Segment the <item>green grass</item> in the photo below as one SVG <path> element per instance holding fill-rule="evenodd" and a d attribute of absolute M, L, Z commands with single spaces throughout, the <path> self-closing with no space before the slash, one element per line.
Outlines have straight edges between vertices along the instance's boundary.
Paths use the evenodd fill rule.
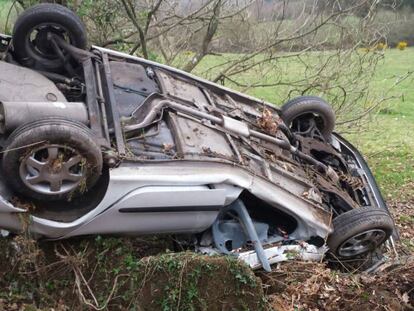
<path fill-rule="evenodd" d="M 388 196 L 397 198 L 414 195 L 413 185 L 414 179 L 414 90 L 413 86 L 414 76 L 412 75 L 395 87 L 391 94 L 397 97 L 388 102 L 373 118 L 366 131 L 348 136 L 350 140 L 360 148 L 367 158 L 384 193 Z M 372 91 L 380 92 L 396 82 L 397 77 L 406 75 L 410 71 L 414 71 L 414 47 L 403 51 L 394 49 L 386 51 L 384 59 L 373 78 Z"/>
<path fill-rule="evenodd" d="M 364 130 L 356 134 L 344 134 L 348 139 L 362 151 L 371 166 L 384 194 L 389 197 L 413 196 L 414 192 L 413 182 L 414 178 L 414 89 L 413 85 L 414 75 L 411 76 L 394 86 L 387 96 L 394 96 L 395 98 L 388 100 L 375 115 L 370 116 L 370 121 Z M 398 78 L 404 76 L 410 71 L 414 71 L 414 48 L 409 48 L 403 51 L 392 49 L 386 51 L 372 78 L 369 92 L 373 94 L 383 94 L 385 90 L 389 90 L 396 82 Z M 267 87 L 250 89 L 246 92 L 263 100 L 278 104 L 283 102 L 289 92 L 289 86 Z M 205 71 L 210 67 L 218 65 L 236 57 L 230 54 L 226 54 L 222 56 L 208 56 L 196 69 L 196 73 L 209 78 L 213 77 L 218 71 L 211 72 Z M 291 81 L 299 76 L 303 75 L 303 69 L 298 61 L 294 59 L 284 59 L 279 69 L 283 71 L 283 81 Z M 237 78 L 242 81 L 258 81 L 261 77 L 254 73 L 249 73 Z M 316 51 L 307 55 L 310 59 L 319 56 Z M 266 78 L 265 82 L 271 82 L 272 76 Z M 234 85 L 228 84 L 233 88 L 238 88 Z"/>
<path fill-rule="evenodd" d="M 0 33 L 4 33 L 8 34 L 11 32 L 12 26 L 18 14 L 21 10 L 20 6 L 17 4 L 13 6 L 13 1 L 7 0 L 0 0 Z"/>

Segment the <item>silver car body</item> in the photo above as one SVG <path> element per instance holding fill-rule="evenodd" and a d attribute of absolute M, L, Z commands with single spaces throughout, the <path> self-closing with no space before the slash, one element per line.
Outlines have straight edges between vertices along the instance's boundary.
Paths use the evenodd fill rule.
<path fill-rule="evenodd" d="M 289 235 L 290 240 L 307 240 L 312 237 L 326 238 L 332 230 L 332 211 L 322 204 L 318 183 L 309 178 L 304 170 L 280 150 L 264 140 L 250 135 L 257 119 L 261 117 L 263 109 L 270 109 L 276 117 L 280 111 L 270 104 L 199 78 L 179 70 L 143 59 L 93 46 L 93 51 L 109 58 L 114 69 L 124 66 L 144 66 L 156 75 L 165 98 L 174 103 L 181 103 L 223 119 L 222 125 L 218 126 L 199 116 L 180 111 L 164 111 L 160 98 L 149 96 L 140 107 L 133 108 L 129 113 L 135 116 L 134 123 L 145 122 L 149 107 L 157 107 L 166 115 L 164 120 L 153 118 L 145 125 L 153 125 L 156 130 L 146 134 L 148 139 L 155 138 L 147 149 L 138 137 L 127 140 L 127 150 L 118 166 L 110 169 L 101 194 L 96 193 L 97 201 L 88 208 L 68 210 L 58 215 L 50 208 L 44 212 L 37 206 L 33 211 L 28 204 L 21 204 L 4 181 L 12 176 L 0 175 L 0 228 L 16 232 L 27 230 L 40 237 L 59 239 L 90 234 L 199 233 L 211 227 L 222 208 L 231 204 L 244 193 L 248 193 L 296 223 Z M 21 102 L 25 101 L 42 102 L 52 97 L 54 101 L 65 102 L 65 98 L 52 82 L 35 72 L 28 69 L 0 62 L 0 101 Z M 368 190 L 366 194 L 372 205 L 385 207 L 371 174 L 357 151 L 338 135 L 333 135 L 329 148 L 334 152 L 345 152 L 354 157 L 350 164 L 360 176 Z M 269 160 L 260 146 L 264 146 L 276 154 L 279 158 Z M 129 116 L 124 116 L 123 124 L 126 128 L 131 125 Z M 318 176 L 328 184 L 330 176 Z M 128 150 L 132 143 L 137 151 L 133 152 Z M 283 133 L 276 133 L 277 138 L 283 139 Z M 15 72 L 6 75 L 7 70 Z M 126 90 L 124 96 L 130 96 Z M 257 209 L 262 206 L 250 206 Z"/>

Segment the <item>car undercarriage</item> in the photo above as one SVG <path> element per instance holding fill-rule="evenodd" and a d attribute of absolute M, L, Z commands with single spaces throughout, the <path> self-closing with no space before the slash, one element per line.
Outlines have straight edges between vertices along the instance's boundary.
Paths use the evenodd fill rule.
<path fill-rule="evenodd" d="M 41 17 L 45 9 L 76 21 L 77 17 L 56 5 L 45 4 L 31 8 L 31 14 L 25 13 L 16 24 L 13 37 L 0 35 L 0 143 L 3 155 L 0 183 L 0 228 L 14 232 L 28 230 L 40 238 L 59 239 L 92 234 L 177 234 L 190 236 L 191 244 L 200 252 L 233 254 L 242 258 L 254 267 L 261 265 L 268 271 L 271 263 L 286 257 L 285 251 L 306 252 L 300 257 L 320 259 L 329 247 L 329 255 L 338 258 L 353 258 L 371 252 L 391 237 L 394 225 L 370 170 L 360 153 L 346 140 L 334 132 L 334 112 L 326 102 L 315 96 L 303 96 L 284 104 L 281 108 L 158 63 L 95 46 L 89 49 L 71 39 L 71 28 L 75 34 L 76 26 L 58 28 L 59 22 L 32 18 L 33 14 Z M 19 34 L 37 29 L 33 40 Z M 30 217 L 29 224 L 23 224 L 21 214 Z M 70 34 L 62 36 L 62 28 Z"/>

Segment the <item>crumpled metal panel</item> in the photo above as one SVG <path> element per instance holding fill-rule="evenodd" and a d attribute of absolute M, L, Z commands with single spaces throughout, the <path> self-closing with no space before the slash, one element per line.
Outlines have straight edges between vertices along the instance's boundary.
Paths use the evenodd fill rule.
<path fill-rule="evenodd" d="M 101 214 L 126 194 L 134 190 L 147 185 L 156 185 L 168 187 L 173 184 L 177 186 L 183 185 L 187 186 L 196 185 L 212 185 L 223 184 L 235 186 L 239 189 L 245 189 L 260 199 L 294 217 L 298 220 L 298 228 L 289 236 L 293 239 L 306 239 L 310 236 L 326 237 L 332 230 L 330 224 L 331 214 L 313 203 L 306 201 L 283 188 L 271 183 L 263 178 L 253 175 L 244 169 L 230 164 L 211 162 L 199 162 L 195 168 L 193 161 L 176 160 L 169 162 L 137 165 L 133 163 L 123 165 L 110 171 L 111 176 L 109 185 L 105 196 L 96 208 L 79 218 L 69 223 L 58 222 L 31 216 L 30 228 L 32 232 L 52 238 L 64 238 L 77 235 L 81 227 L 88 226 L 85 230 L 92 232 L 95 227 L 89 227 L 90 222 Z M 0 227 L 13 231 L 21 230 L 18 214 L 5 213 L 0 219 Z M 225 191 L 233 198 L 238 197 L 233 195 L 233 191 Z M 158 228 L 153 228 L 154 232 Z"/>
<path fill-rule="evenodd" d="M 302 245 L 286 245 L 276 246 L 265 249 L 265 254 L 270 264 L 274 264 L 280 262 L 291 260 L 317 261 L 321 261 L 328 250 L 326 246 L 319 247 L 303 242 Z M 244 262 L 249 265 L 253 269 L 257 269 L 262 266 L 259 260 L 255 251 L 246 251 L 238 254 L 238 259 Z"/>
<path fill-rule="evenodd" d="M 345 190 L 332 186 L 332 182 L 328 176 L 323 176 L 318 172 L 294 159 L 289 152 L 283 152 L 281 147 L 267 143 L 262 139 L 250 137 L 250 130 L 256 130 L 286 141 L 287 137 L 279 127 L 277 122 L 282 122 L 276 109 L 267 108 L 242 98 L 234 99 L 230 94 L 217 92 L 202 87 L 197 82 L 183 77 L 177 78 L 170 73 L 162 70 L 156 70 L 165 95 L 194 109 L 196 107 L 210 113 L 216 117 L 222 117 L 223 123 L 215 124 L 195 116 L 188 116 L 186 121 L 181 121 L 172 122 L 174 133 L 178 147 L 182 147 L 182 156 L 186 159 L 203 159 L 207 156 L 212 161 L 228 161 L 243 167 L 251 173 L 262 177 L 285 188 L 305 200 L 315 202 L 321 207 L 329 208 L 323 204 L 321 189 L 339 196 L 351 207 L 355 206 L 355 202 Z M 336 154 L 336 149 L 314 139 L 308 139 L 304 152 L 309 154 L 312 147 L 322 151 L 328 149 Z M 206 128 L 206 134 L 202 139 L 195 133 L 198 131 L 197 122 Z M 264 117 L 266 122 L 260 122 Z"/>
<path fill-rule="evenodd" d="M 250 174 L 264 178 L 278 186 L 283 187 L 294 195 L 306 201 L 313 201 L 303 195 L 303 193 L 308 192 L 316 186 L 304 176 L 299 174 L 301 171 L 296 167 L 292 167 L 290 171 L 279 162 L 272 163 L 257 153 L 261 151 L 260 145 L 250 146 L 239 140 L 234 139 L 232 144 L 229 143 L 229 137 L 224 133 L 215 127 L 208 123 L 204 124 L 200 121 L 191 117 L 180 114 L 169 113 L 168 119 L 176 142 L 178 157 L 184 160 L 206 160 L 221 163 L 225 163 L 244 168 Z M 194 163 L 195 171 L 200 163 Z M 239 154 L 241 161 L 237 158 Z"/>

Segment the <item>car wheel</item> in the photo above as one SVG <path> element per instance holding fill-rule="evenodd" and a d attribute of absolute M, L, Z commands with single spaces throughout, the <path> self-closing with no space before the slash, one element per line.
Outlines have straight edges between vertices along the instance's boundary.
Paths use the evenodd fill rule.
<path fill-rule="evenodd" d="M 365 254 L 374 250 L 388 239 L 392 234 L 394 227 L 393 221 L 390 216 L 385 210 L 368 207 L 360 207 L 341 214 L 333 220 L 333 224 L 334 232 L 328 238 L 327 243 L 331 254 L 338 258 L 346 259 L 347 258 L 352 258 L 359 255 Z"/>
<path fill-rule="evenodd" d="M 325 138 L 329 139 L 333 131 L 335 124 L 335 114 L 331 106 L 321 98 L 314 96 L 302 96 L 293 99 L 285 103 L 281 108 L 281 116 L 284 121 L 294 132 L 305 133 L 309 131 L 310 124 L 309 120 L 314 120 L 317 128 Z"/>
<path fill-rule="evenodd" d="M 63 67 L 63 63 L 61 59 L 55 52 L 50 41 L 47 38 L 49 33 L 59 36 L 74 46 L 85 50 L 87 46 L 87 37 L 85 28 L 80 18 L 69 9 L 63 6 L 56 4 L 44 3 L 33 6 L 22 13 L 18 18 L 14 26 L 13 35 L 13 44 L 14 54 L 17 60 L 22 64 L 26 66 L 38 69 L 54 71 L 58 71 Z"/>
<path fill-rule="evenodd" d="M 67 199 L 79 195 L 88 190 L 97 182 L 102 170 L 102 154 L 100 148 L 96 143 L 90 130 L 83 124 L 60 118 L 50 118 L 28 123 L 18 128 L 10 135 L 3 157 L 2 165 L 5 176 L 9 176 L 8 181 L 11 187 L 17 192 L 27 197 L 39 200 L 54 200 Z"/>

